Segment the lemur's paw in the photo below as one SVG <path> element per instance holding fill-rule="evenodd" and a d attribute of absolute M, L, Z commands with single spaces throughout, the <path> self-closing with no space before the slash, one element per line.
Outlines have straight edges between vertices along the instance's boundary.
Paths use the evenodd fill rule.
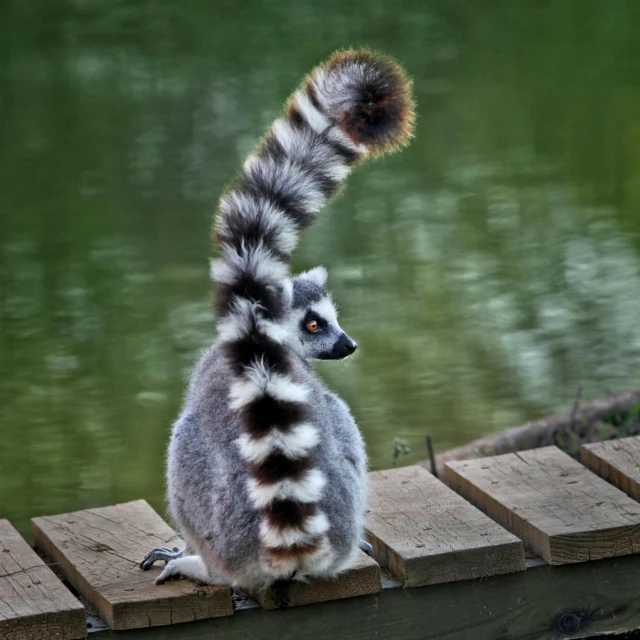
<path fill-rule="evenodd" d="M 172 560 L 182 557 L 184 554 L 185 550 L 177 547 L 171 549 L 165 547 L 161 548 L 155 548 L 146 555 L 140 563 L 140 568 L 144 570 L 149 570 L 156 561 L 164 561 L 167 563 Z"/>
<path fill-rule="evenodd" d="M 374 549 L 373 548 L 371 544 L 365 540 L 360 541 L 360 549 L 372 558 L 375 559 Z"/>
<path fill-rule="evenodd" d="M 200 584 L 209 584 L 210 581 L 206 567 L 200 556 L 186 556 L 170 560 L 156 581 L 156 584 L 161 585 L 167 581 L 183 577 L 194 581 Z"/>

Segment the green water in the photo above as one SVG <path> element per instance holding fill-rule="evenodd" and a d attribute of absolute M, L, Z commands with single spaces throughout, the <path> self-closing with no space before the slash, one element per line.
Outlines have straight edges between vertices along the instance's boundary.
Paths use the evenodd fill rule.
<path fill-rule="evenodd" d="M 406 152 L 360 168 L 302 243 L 296 257 L 296 269 L 323 263 L 330 270 L 330 287 L 342 309 L 342 324 L 361 346 L 352 361 L 319 367 L 329 384 L 349 402 L 365 436 L 373 467 L 390 466 L 393 438 L 406 439 L 413 451 L 402 463 L 425 457 L 424 434 L 431 433 L 440 450 L 569 406 L 579 384 L 588 398 L 640 384 L 640 2 L 591 0 L 465 0 L 373 2 L 177 2 L 170 0 L 4 0 L 0 14 L 0 512 L 25 532 L 29 517 L 143 497 L 162 509 L 165 447 L 192 364 L 214 335 L 207 271 L 210 220 L 217 196 L 279 110 L 284 99 L 311 66 L 344 45 L 369 45 L 399 58 L 415 78 L 419 118 L 416 140 Z"/>

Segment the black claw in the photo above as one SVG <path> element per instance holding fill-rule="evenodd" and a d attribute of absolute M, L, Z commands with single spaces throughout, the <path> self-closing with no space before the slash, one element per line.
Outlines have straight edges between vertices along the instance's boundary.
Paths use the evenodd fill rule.
<path fill-rule="evenodd" d="M 162 547 L 160 548 L 156 548 L 150 551 L 142 560 L 139 565 L 142 570 L 146 571 L 150 569 L 156 561 L 163 561 L 167 563 L 171 560 L 182 555 L 181 551 L 177 546 L 172 549 L 166 547 Z"/>

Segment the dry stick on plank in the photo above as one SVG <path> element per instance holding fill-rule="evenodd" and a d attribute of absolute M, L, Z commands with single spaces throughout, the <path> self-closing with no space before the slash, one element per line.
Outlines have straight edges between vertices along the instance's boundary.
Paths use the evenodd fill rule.
<path fill-rule="evenodd" d="M 575 431 L 576 426 L 582 397 L 584 389 L 583 386 L 579 386 L 577 390 L 576 395 L 571 413 L 569 428 L 570 431 Z"/>
<path fill-rule="evenodd" d="M 482 459 L 446 463 L 444 479 L 448 484 L 498 522 L 530 544 L 545 561 L 551 564 L 563 564 L 626 555 L 640 552 L 640 505 L 584 467 L 577 461 L 554 446 Z"/>
<path fill-rule="evenodd" d="M 369 509 L 366 522 L 367 538 L 374 548 L 376 557 L 408 586 L 412 587 L 488 576 L 525 570 L 523 543 L 452 491 L 422 467 L 411 466 L 397 469 L 369 473 L 370 485 Z"/>
<path fill-rule="evenodd" d="M 538 421 L 526 423 L 498 434 L 494 434 L 474 441 L 468 444 L 437 455 L 436 460 L 437 469 L 441 478 L 445 463 L 449 461 L 470 459 L 532 449 L 543 445 L 550 431 L 566 428 L 571 420 L 571 411 L 560 415 L 548 416 Z M 632 406 L 640 402 L 640 387 L 630 391 L 600 399 L 590 403 L 582 405 L 582 415 L 589 424 L 596 423 L 618 413 L 625 413 Z M 420 462 L 423 466 L 428 467 L 429 462 Z"/>
<path fill-rule="evenodd" d="M 27 544 L 7 520 L 0 520 L 0 638 L 9 638 L 13 640 L 74 640 L 86 637 L 86 623 L 84 607 L 72 594 Z"/>
<path fill-rule="evenodd" d="M 199 587 L 188 580 L 173 581 L 162 586 L 155 585 L 155 579 L 161 569 L 156 566 L 146 573 L 137 566 L 142 557 L 153 547 L 173 546 L 179 537 L 143 499 L 123 504 L 48 517 L 35 518 L 32 523 L 34 541 L 49 557 L 58 562 L 70 582 L 98 611 L 100 615 L 113 630 L 120 630 L 156 626 L 233 614 L 230 588 L 222 586 Z"/>
<path fill-rule="evenodd" d="M 429 433 L 426 437 L 426 443 L 430 462 L 431 468 L 431 472 L 437 479 L 438 473 L 435 459 L 435 455 L 432 437 Z"/>
<path fill-rule="evenodd" d="M 577 423 L 580 407 L 581 400 L 584 388 L 580 385 L 576 392 L 573 405 L 570 413 L 569 422 L 558 425 L 555 429 L 550 429 L 546 439 L 542 444 L 549 445 L 559 444 L 560 439 L 563 438 L 570 433 L 575 433 L 576 431 Z"/>
<path fill-rule="evenodd" d="M 595 443 L 581 446 L 581 460 L 586 466 L 601 477 L 614 485 L 636 500 L 640 502 L 640 435 L 621 439 Z"/>

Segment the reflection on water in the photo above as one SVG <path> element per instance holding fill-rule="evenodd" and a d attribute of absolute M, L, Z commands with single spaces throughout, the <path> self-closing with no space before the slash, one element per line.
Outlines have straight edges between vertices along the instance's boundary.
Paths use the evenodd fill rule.
<path fill-rule="evenodd" d="M 577 385 L 585 385 L 589 397 L 639 384 L 640 221 L 640 46 L 634 26 L 640 17 L 637 3 L 583 0 L 548 2 L 423 2 L 332 4 L 321 10 L 310 3 L 200 4 L 188 13 L 167 0 L 105 2 L 101 0 L 11 4 L 0 24 L 0 513 L 26 531 L 28 517 L 141 497 L 162 508 L 164 449 L 192 363 L 215 335 L 207 283 L 208 229 L 216 197 L 277 112 L 285 96 L 312 65 L 339 46 L 369 44 L 402 59 L 416 80 L 420 127 L 412 147 L 400 155 L 362 168 L 301 244 L 296 268 L 325 263 L 345 327 L 361 346 L 355 358 L 343 364 L 322 363 L 319 370 L 348 401 L 364 432 L 374 468 L 390 465 L 394 437 L 405 439 L 414 451 L 404 462 L 424 457 L 424 434 L 430 432 L 440 450 L 570 405 Z"/>

